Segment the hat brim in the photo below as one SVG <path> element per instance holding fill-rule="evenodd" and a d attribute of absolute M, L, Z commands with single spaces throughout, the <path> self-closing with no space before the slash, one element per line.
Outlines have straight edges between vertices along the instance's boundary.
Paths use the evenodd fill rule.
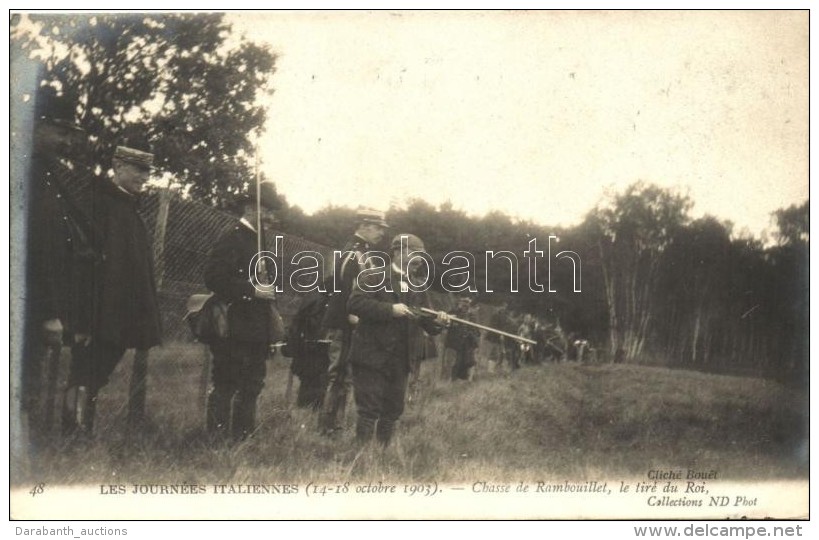
<path fill-rule="evenodd" d="M 146 163 L 142 161 L 126 158 L 119 156 L 112 158 L 126 164 L 134 166 L 144 171 L 149 172 L 154 170 L 153 164 Z"/>
<path fill-rule="evenodd" d="M 390 226 L 387 222 L 382 220 L 377 220 L 365 219 L 360 222 L 367 224 L 372 224 L 377 225 L 384 228 L 390 228 Z"/>

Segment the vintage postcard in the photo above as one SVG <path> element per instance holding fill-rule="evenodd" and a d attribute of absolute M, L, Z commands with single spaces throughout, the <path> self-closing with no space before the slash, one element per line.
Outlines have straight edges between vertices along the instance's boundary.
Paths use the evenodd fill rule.
<path fill-rule="evenodd" d="M 809 190 L 809 11 L 336 11 L 200 13 L 11 13 L 11 144 L 10 517 L 17 520 L 364 519 L 809 519 Z M 100 534 L 122 535 L 113 522 Z"/>

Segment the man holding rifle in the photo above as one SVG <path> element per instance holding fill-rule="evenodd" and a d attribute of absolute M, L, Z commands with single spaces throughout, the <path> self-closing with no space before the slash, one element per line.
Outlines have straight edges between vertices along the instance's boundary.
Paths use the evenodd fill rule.
<path fill-rule="evenodd" d="M 403 412 L 411 359 L 419 357 L 419 351 L 415 350 L 424 341 L 418 337 L 424 332 L 435 336 L 449 323 L 449 315 L 440 311 L 434 319 L 422 316 L 420 310 L 426 297 L 423 292 L 414 291 L 411 279 L 414 267 L 421 262 L 419 257 L 411 256 L 424 251 L 424 243 L 416 235 L 404 234 L 395 237 L 391 244 L 392 261 L 387 261 L 388 268 L 371 268 L 380 271 L 365 271 L 355 280 L 353 290 L 348 301 L 349 312 L 358 317 L 359 321 L 353 336 L 351 357 L 355 400 L 358 413 L 356 429 L 356 441 L 360 444 L 367 444 L 374 435 L 381 445 L 387 446 L 392 438 L 396 422 Z"/>

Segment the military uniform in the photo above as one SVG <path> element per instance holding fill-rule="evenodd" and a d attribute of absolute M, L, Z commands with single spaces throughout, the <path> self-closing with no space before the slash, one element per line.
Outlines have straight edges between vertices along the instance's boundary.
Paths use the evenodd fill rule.
<path fill-rule="evenodd" d="M 205 270 L 205 284 L 220 300 L 228 305 L 228 336 L 224 338 L 214 338 L 209 345 L 213 356 L 212 371 L 212 386 L 207 405 L 207 429 L 212 434 L 222 436 L 230 435 L 237 441 L 248 436 L 255 429 L 257 399 L 263 387 L 270 344 L 284 336 L 279 335 L 275 321 L 277 314 L 271 301 L 255 298 L 255 289 L 248 274 L 250 262 L 258 252 L 257 232 L 244 220 L 225 234 L 216 242 L 207 262 Z"/>
<path fill-rule="evenodd" d="M 92 292 L 87 276 L 94 270 L 95 255 L 90 243 L 91 227 L 87 215 L 80 212 L 66 190 L 67 184 L 82 180 L 77 169 L 70 163 L 39 153 L 33 156 L 29 196 L 26 276 L 25 349 L 22 366 L 22 409 L 29 414 L 33 437 L 42 436 L 51 416 L 50 403 L 51 397 L 42 394 L 54 390 L 56 367 L 53 355 L 58 355 L 62 344 L 59 335 L 44 336 L 43 322 L 59 320 L 63 330 L 62 336 L 67 339 L 76 332 L 87 332 L 90 322 Z M 53 383 L 44 385 L 46 375 Z"/>
<path fill-rule="evenodd" d="M 89 433 L 92 429 L 98 393 L 106 384 L 125 351 L 130 348 L 145 350 L 160 343 L 161 328 L 155 281 L 152 243 L 144 223 L 138 212 L 138 197 L 106 178 L 100 178 L 93 184 L 92 243 L 101 260 L 86 277 L 88 285 L 93 291 L 88 334 L 92 337 L 89 344 L 79 343 L 72 348 L 72 358 L 69 373 L 63 420 L 65 431 L 73 431 L 78 427 Z M 144 152 L 118 147 L 115 157 L 144 166 L 149 166 L 152 155 Z"/>
<path fill-rule="evenodd" d="M 326 434 L 338 429 L 339 416 L 343 417 L 346 406 L 348 393 L 352 385 L 352 375 L 349 357 L 351 338 L 355 324 L 349 316 L 347 304 L 356 278 L 364 268 L 365 263 L 364 256 L 372 247 L 364 238 L 354 234 L 344 247 L 341 258 L 335 262 L 334 272 L 337 282 L 338 291 L 330 300 L 323 323 L 326 333 L 326 337 L 330 342 L 330 365 L 328 369 L 327 385 L 319 421 L 319 429 Z M 359 211 L 359 219 L 363 222 L 370 222 L 384 227 L 388 226 L 383 218 L 383 213 L 375 211 Z"/>
<path fill-rule="evenodd" d="M 361 443 L 371 439 L 374 432 L 378 441 L 386 446 L 391 439 L 395 424 L 403 412 L 408 378 L 412 359 L 423 357 L 423 352 L 415 349 L 424 345 L 423 331 L 433 335 L 440 333 L 442 327 L 432 320 L 426 318 L 412 319 L 405 317 L 397 318 L 393 316 L 393 305 L 399 303 L 412 307 L 424 307 L 425 294 L 408 291 L 404 274 L 393 265 L 388 271 L 393 290 L 379 289 L 371 292 L 356 285 L 353 290 L 348 301 L 349 312 L 360 318 L 353 336 L 351 358 L 353 373 L 354 392 L 358 415 L 355 438 Z M 375 286 L 383 276 L 373 274 L 362 279 L 366 285 Z"/>

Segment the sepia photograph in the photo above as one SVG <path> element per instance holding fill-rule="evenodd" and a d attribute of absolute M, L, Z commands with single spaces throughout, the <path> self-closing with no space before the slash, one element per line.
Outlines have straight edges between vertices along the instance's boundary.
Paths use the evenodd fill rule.
<path fill-rule="evenodd" d="M 809 520 L 809 10 L 350 11 L 116 12 L 10 11 L 10 201 L 9 512 L 12 520 L 772 520 Z M 115 522 L 104 529 L 73 536 L 127 535 Z M 22 524 L 16 535 L 46 534 Z"/>

